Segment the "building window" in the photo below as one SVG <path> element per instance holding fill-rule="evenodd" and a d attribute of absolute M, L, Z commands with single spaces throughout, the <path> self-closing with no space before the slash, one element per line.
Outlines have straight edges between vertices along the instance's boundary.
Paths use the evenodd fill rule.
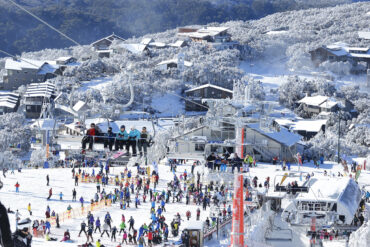
<path fill-rule="evenodd" d="M 195 144 L 195 151 L 204 151 L 205 149 L 205 144 Z"/>

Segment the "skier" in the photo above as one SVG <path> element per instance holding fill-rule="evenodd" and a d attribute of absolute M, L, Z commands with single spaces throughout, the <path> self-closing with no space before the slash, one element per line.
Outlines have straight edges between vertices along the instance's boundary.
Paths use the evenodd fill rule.
<path fill-rule="evenodd" d="M 81 207 L 84 207 L 84 199 L 81 195 L 80 199 Z"/>
<path fill-rule="evenodd" d="M 125 126 L 123 125 L 120 126 L 120 131 L 117 133 L 116 138 L 115 147 L 115 151 L 122 150 L 124 145 L 125 145 L 126 150 L 128 153 L 129 147 L 128 137 L 129 138 L 127 131 L 126 133 Z"/>
<path fill-rule="evenodd" d="M 31 205 L 31 203 L 29 203 L 27 207 L 28 213 L 29 211 L 30 216 L 32 216 Z"/>
<path fill-rule="evenodd" d="M 132 151 L 132 155 L 135 156 L 136 156 L 136 150 L 137 142 L 140 138 L 140 132 L 136 129 L 133 127 L 131 127 L 131 130 L 129 134 L 129 146 L 131 146 Z"/>
<path fill-rule="evenodd" d="M 16 191 L 17 194 L 19 191 L 20 183 L 19 185 L 18 180 L 15 185 Z"/>
<path fill-rule="evenodd" d="M 109 225 L 107 223 L 106 221 L 103 225 L 103 231 L 101 235 L 102 238 L 105 232 L 108 236 L 109 237 L 110 237 L 108 231 Z"/>
<path fill-rule="evenodd" d="M 189 221 L 189 220 L 191 216 L 191 212 L 188 210 L 186 213 L 187 220 Z"/>
<path fill-rule="evenodd" d="M 47 174 L 46 178 L 47 182 L 47 186 L 49 186 L 49 175 Z"/>
<path fill-rule="evenodd" d="M 112 233 L 111 237 L 111 241 L 113 241 L 113 238 L 115 242 L 116 240 L 117 227 L 115 226 L 113 226 L 111 230 L 111 235 Z"/>
<path fill-rule="evenodd" d="M 112 132 L 112 127 L 108 127 L 108 132 L 107 130 L 106 138 L 104 140 L 104 148 L 110 147 L 109 148 L 109 150 L 112 151 L 112 148 L 115 141 L 115 138 L 116 134 Z"/>
<path fill-rule="evenodd" d="M 129 232 L 132 228 L 134 231 L 134 224 L 135 222 L 132 216 L 131 216 L 128 222 L 130 226 L 129 227 Z"/>
<path fill-rule="evenodd" d="M 101 233 L 101 223 L 99 217 L 98 217 L 95 223 L 95 229 L 94 233 L 96 233 L 96 232 L 99 228 L 99 233 Z"/>
<path fill-rule="evenodd" d="M 85 136 L 83 137 L 82 142 L 82 148 L 83 152 L 84 152 L 86 148 L 86 144 L 89 143 L 89 150 L 92 150 L 93 148 L 94 137 L 99 134 L 94 123 L 91 123 L 90 128 L 91 129 L 88 129 Z"/>
<path fill-rule="evenodd" d="M 95 241 L 93 239 L 92 233 L 93 235 L 93 224 L 88 224 L 88 228 L 87 239 L 87 243 L 89 240 L 89 238 L 91 238 L 91 242 Z"/>
<path fill-rule="evenodd" d="M 81 224 L 80 233 L 79 231 L 78 237 L 80 237 L 81 233 L 84 232 L 87 237 L 86 228 L 86 223 L 83 221 Z"/>
<path fill-rule="evenodd" d="M 59 195 L 60 197 L 61 202 L 63 199 L 63 193 L 61 191 Z"/>
<path fill-rule="evenodd" d="M 200 219 L 200 209 L 198 207 L 197 212 L 197 221 L 201 220 Z"/>
<path fill-rule="evenodd" d="M 72 201 L 76 201 L 76 192 L 75 187 L 72 192 L 73 196 Z"/>
<path fill-rule="evenodd" d="M 79 179 L 77 173 L 75 176 L 75 186 L 78 186 L 78 181 Z"/>
<path fill-rule="evenodd" d="M 148 156 L 147 155 L 147 149 L 151 140 L 150 134 L 147 131 L 146 127 L 144 127 L 143 126 L 142 131 L 140 134 L 140 138 L 138 142 L 138 148 L 140 153 L 140 157 L 142 157 L 144 150 L 144 157 Z"/>
<path fill-rule="evenodd" d="M 52 188 L 50 188 L 49 191 L 49 195 L 47 199 L 47 200 L 51 200 L 50 199 L 52 195 Z"/>

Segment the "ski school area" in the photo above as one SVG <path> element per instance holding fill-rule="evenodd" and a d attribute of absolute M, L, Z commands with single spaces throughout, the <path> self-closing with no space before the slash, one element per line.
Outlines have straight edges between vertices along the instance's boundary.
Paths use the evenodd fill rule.
<path fill-rule="evenodd" d="M 311 162 L 300 165 L 276 161 L 269 163 L 250 162 L 250 158 L 244 161 L 235 155 L 218 154 L 215 158 L 205 157 L 199 160 L 182 158 L 175 159 L 166 157 L 158 163 L 146 164 L 145 159 L 114 153 L 115 158 L 125 158 L 127 163 L 111 164 L 108 159 L 102 160 L 100 155 L 93 155 L 94 151 L 89 151 L 79 156 L 80 158 L 67 157 L 58 168 L 24 168 L 17 171 L 5 172 L 2 178 L 3 186 L 0 194 L 2 203 L 8 210 L 12 233 L 18 229 L 28 232 L 28 237 L 24 238 L 18 246 L 26 246 L 28 240 L 31 246 L 123 246 L 131 245 L 168 246 L 230 246 L 233 233 L 232 227 L 235 223 L 244 225 L 243 229 L 244 243 L 251 246 L 346 246 L 351 240 L 351 235 L 356 237 L 352 242 L 361 242 L 359 246 L 366 246 L 366 232 L 368 228 L 369 210 L 370 172 L 365 169 L 365 160 L 358 160 L 355 168 L 344 162 L 340 164 L 324 161 L 318 166 Z M 235 203 L 234 182 L 236 174 L 241 174 L 243 179 L 242 193 L 242 204 Z M 237 205 L 241 205 L 242 218 L 233 218 Z M 365 234 L 356 233 L 361 229 Z"/>

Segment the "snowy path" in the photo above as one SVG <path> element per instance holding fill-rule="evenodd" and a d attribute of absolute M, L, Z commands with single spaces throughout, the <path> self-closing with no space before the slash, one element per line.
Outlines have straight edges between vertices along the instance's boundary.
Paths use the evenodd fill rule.
<path fill-rule="evenodd" d="M 16 172 L 13 174 L 7 173 L 7 177 L 2 179 L 4 186 L 0 193 L 0 198 L 2 203 L 13 210 L 19 209 L 23 219 L 28 216 L 27 207 L 28 203 L 31 203 L 33 213 L 32 220 L 37 219 L 45 219 L 44 215 L 47 205 L 56 212 L 61 212 L 65 210 L 70 203 L 73 208 L 80 208 L 80 203 L 71 201 L 74 184 L 71 174 L 71 168 L 59 169 L 25 169 L 20 173 Z M 131 215 L 135 220 L 135 227 L 137 228 L 144 223 L 150 224 L 149 213 L 150 205 L 148 202 L 143 204 L 137 209 L 133 208 L 134 204 L 130 204 L 131 208 L 124 210 L 119 209 L 119 204 L 115 204 L 110 208 L 101 210 L 93 213 L 95 218 L 99 217 L 102 219 L 108 210 L 112 216 L 113 224 L 118 227 L 121 218 L 121 214 L 124 214 L 127 221 Z M 52 236 L 61 239 L 63 233 L 65 229 L 70 229 L 72 240 L 77 240 L 78 243 L 82 243 L 87 239 L 83 236 L 77 237 L 81 222 L 85 217 L 68 220 L 61 224 L 62 229 L 56 229 L 52 226 Z M 263 183 L 264 179 L 269 175 L 271 179 L 271 184 L 273 183 L 275 175 L 283 173 L 279 166 L 275 166 L 268 164 L 259 164 L 257 168 L 252 168 L 247 175 L 251 177 L 258 176 L 259 182 Z M 193 220 L 196 213 L 197 206 L 193 205 L 189 205 L 185 207 L 185 203 L 170 203 L 165 205 L 167 212 L 163 213 L 168 224 L 172 220 L 174 215 L 179 212 L 184 220 L 186 211 L 190 209 Z M 304 164 L 301 171 L 313 173 L 318 177 L 323 176 L 324 169 L 335 174 L 342 171 L 342 167 L 334 163 L 325 163 L 321 169 L 314 168 L 312 164 Z M 82 194 L 86 201 L 91 199 L 95 193 L 96 189 L 95 184 L 80 184 L 76 187 L 78 200 Z M 291 243 L 274 242 L 269 244 L 273 246 L 308 246 L 309 244 L 306 237 L 301 234 L 295 234 Z M 173 178 L 173 174 L 169 171 L 169 167 L 164 165 L 159 165 L 160 182 L 158 190 L 165 188 L 167 183 Z M 213 240 L 209 242 L 205 242 L 205 246 L 227 246 L 229 240 L 225 238 L 219 241 Z M 370 182 L 370 171 L 363 171 L 359 180 L 360 186 Z M 46 176 L 48 173 L 50 177 L 50 184 L 53 189 L 54 194 L 51 201 L 46 200 L 48 193 L 49 187 L 46 187 Z M 116 246 L 106 236 L 102 238 L 97 234 L 93 234 L 95 242 L 99 237 L 106 246 Z M 34 238 L 33 246 L 51 246 L 50 244 L 39 238 Z M 186 169 L 190 172 L 190 165 L 180 165 L 177 171 L 178 174 Z M 53 246 L 76 246 L 76 244 L 60 243 L 53 243 Z M 124 169 L 116 167 L 112 169 L 111 173 L 118 174 Z M 208 209 L 207 212 L 201 211 L 201 217 L 203 221 L 210 213 Z M 16 194 L 14 185 L 18 181 L 20 184 L 20 192 Z M 10 217 L 12 229 L 15 229 L 14 213 Z M 337 245 L 333 243 L 324 244 L 324 246 L 343 246 L 341 242 L 337 242 Z M 107 186 L 105 189 L 107 193 L 113 190 L 115 186 Z M 64 192 L 63 201 L 59 201 L 59 192 Z M 187 223 L 186 219 L 181 226 L 180 231 Z M 291 169 L 297 171 L 298 167 L 293 165 Z M 136 168 L 131 168 L 134 174 L 136 173 Z M 117 239 L 121 239 L 120 235 Z"/>

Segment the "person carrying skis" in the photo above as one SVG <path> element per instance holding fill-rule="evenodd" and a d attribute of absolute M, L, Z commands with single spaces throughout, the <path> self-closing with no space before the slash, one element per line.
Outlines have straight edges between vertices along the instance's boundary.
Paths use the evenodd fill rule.
<path fill-rule="evenodd" d="M 120 126 L 120 131 L 116 134 L 115 151 L 122 150 L 123 150 L 123 146 L 125 145 L 125 148 L 128 153 L 129 147 L 129 141 L 128 143 L 129 136 L 125 129 L 125 126 L 123 125 Z"/>
<path fill-rule="evenodd" d="M 134 128 L 136 127 L 131 127 L 131 130 L 129 134 L 129 146 L 131 146 L 132 151 L 132 155 L 135 156 L 137 155 L 136 146 L 137 146 L 137 142 L 140 138 L 140 132 L 136 129 Z"/>

